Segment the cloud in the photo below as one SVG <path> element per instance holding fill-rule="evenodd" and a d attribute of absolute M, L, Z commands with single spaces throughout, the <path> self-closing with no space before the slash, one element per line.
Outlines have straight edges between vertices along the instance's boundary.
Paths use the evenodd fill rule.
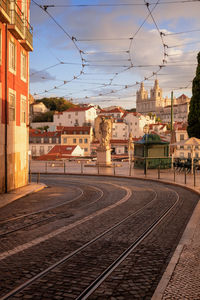
<path fill-rule="evenodd" d="M 140 81 L 156 72 L 162 64 L 164 59 L 167 61 L 166 66 L 161 69 L 157 76 L 161 86 L 166 93 L 173 88 L 185 87 L 192 79 L 194 75 L 196 67 L 196 57 L 200 44 L 188 44 L 200 40 L 198 30 L 197 32 L 173 35 L 167 35 L 167 34 L 194 30 L 200 28 L 199 9 L 199 3 L 161 4 L 154 9 L 153 14 L 154 19 L 158 27 L 165 35 L 162 36 L 165 47 L 164 47 L 159 33 L 151 17 L 148 18 L 139 31 L 139 29 L 144 20 L 148 15 L 147 7 L 142 5 L 134 6 L 107 7 L 67 8 L 66 7 L 48 8 L 48 10 L 70 36 L 74 36 L 77 40 L 76 47 L 63 31 L 42 11 L 38 13 L 39 8 L 34 8 L 33 15 L 33 20 L 37 30 L 37 34 L 42 36 L 46 40 L 46 44 L 56 55 L 59 59 L 67 61 L 80 63 L 77 68 L 81 69 L 80 50 L 83 51 L 84 64 L 88 66 L 83 69 L 85 73 L 84 78 L 87 78 L 87 73 L 111 73 L 110 77 L 105 75 L 105 83 L 114 78 L 112 83 L 134 84 L 136 81 Z M 83 98 L 86 94 L 83 90 L 87 90 L 87 97 L 105 93 L 109 90 L 113 90 L 115 86 L 94 89 L 90 86 L 85 85 L 85 88 L 77 82 L 76 88 L 70 86 L 70 83 L 67 87 L 69 91 L 73 90 L 74 99 L 83 93 Z M 31 78 L 31 82 L 41 82 L 41 76 L 44 77 L 44 86 L 47 81 L 55 81 L 57 77 L 53 70 L 43 74 L 39 73 Z M 78 71 L 73 69 L 68 66 L 63 66 L 62 72 L 60 72 L 59 77 L 70 77 L 70 71 L 72 78 Z M 49 4 L 70 4 L 70 1 L 62 0 L 53 0 L 46 3 Z M 121 72 L 126 69 L 123 66 L 131 66 L 131 62 L 133 64 L 132 68 L 125 72 Z M 150 85 L 155 78 L 155 75 L 149 82 L 145 80 L 145 84 Z M 122 3 L 122 0 L 117 0 L 113 3 Z M 98 82 L 98 75 L 92 77 Z M 127 0 L 126 3 L 133 3 L 133 0 Z M 102 1 L 97 1 L 100 3 L 106 3 Z M 37 51 L 37 44 L 34 50 Z M 150 5 L 150 10 L 153 6 L 154 5 Z M 133 40 L 129 39 L 134 36 Z M 51 85 L 56 85 L 56 82 Z M 130 49 L 130 56 L 128 52 Z M 115 76 L 116 73 L 120 75 Z M 191 88 L 187 90 L 190 92 Z"/>
<path fill-rule="evenodd" d="M 40 83 L 42 82 L 44 83 L 49 81 L 53 81 L 56 80 L 56 77 L 51 75 L 49 72 L 45 71 L 41 71 L 34 69 L 30 68 L 30 83 L 38 83 L 36 82 Z"/>

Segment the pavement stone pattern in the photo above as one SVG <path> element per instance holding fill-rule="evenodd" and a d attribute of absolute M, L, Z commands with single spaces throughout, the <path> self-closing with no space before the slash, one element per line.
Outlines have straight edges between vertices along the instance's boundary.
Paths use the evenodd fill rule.
<path fill-rule="evenodd" d="M 200 220 L 199 218 L 194 234 L 192 241 L 190 244 L 184 246 L 178 262 L 170 279 L 168 284 L 162 297 L 163 300 L 173 299 L 174 300 L 185 299 L 192 300 L 196 300 L 200 299 L 200 281 L 199 283 L 200 275 Z"/>

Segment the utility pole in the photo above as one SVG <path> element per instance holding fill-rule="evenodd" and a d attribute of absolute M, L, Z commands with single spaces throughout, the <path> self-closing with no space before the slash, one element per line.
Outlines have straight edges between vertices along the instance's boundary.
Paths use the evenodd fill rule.
<path fill-rule="evenodd" d="M 172 135 L 173 127 L 173 122 L 174 122 L 173 118 L 174 120 L 173 115 L 173 90 L 171 93 L 171 123 L 170 130 Z"/>

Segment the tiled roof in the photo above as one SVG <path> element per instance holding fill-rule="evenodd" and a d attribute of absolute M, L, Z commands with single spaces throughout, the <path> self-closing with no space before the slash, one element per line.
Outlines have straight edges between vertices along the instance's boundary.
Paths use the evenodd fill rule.
<path fill-rule="evenodd" d="M 82 127 L 78 126 L 69 127 L 61 126 L 57 126 L 57 130 L 62 132 L 62 134 L 90 134 L 91 127 L 89 126 L 80 126 Z"/>
<path fill-rule="evenodd" d="M 118 107 L 110 110 L 106 110 L 102 109 L 99 111 L 102 113 L 124 113 L 124 110 Z"/>
<path fill-rule="evenodd" d="M 30 129 L 29 132 L 29 136 L 32 137 L 59 137 L 61 134 L 62 133 L 57 131 L 53 132 L 44 132 L 46 131 L 42 132 L 41 130 L 35 129 Z"/>
<path fill-rule="evenodd" d="M 55 145 L 49 152 L 48 154 L 62 154 L 71 155 L 74 150 L 77 146 L 78 145 Z"/>
<path fill-rule="evenodd" d="M 82 111 L 86 111 L 94 107 L 91 106 L 89 107 L 72 107 L 66 110 L 65 112 L 75 112 Z"/>

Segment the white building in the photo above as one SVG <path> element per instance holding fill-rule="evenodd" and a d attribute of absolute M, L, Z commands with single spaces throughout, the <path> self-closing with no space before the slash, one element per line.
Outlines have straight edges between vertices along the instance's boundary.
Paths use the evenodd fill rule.
<path fill-rule="evenodd" d="M 69 108 L 68 110 L 61 112 L 55 113 L 53 118 L 53 122 L 55 126 L 64 126 L 68 127 L 73 126 L 87 126 L 94 125 L 94 121 L 97 116 L 97 113 L 95 108 L 93 107 L 72 107 L 74 108 Z"/>
<path fill-rule="evenodd" d="M 105 108 L 100 110 L 98 114 L 100 115 L 114 117 L 112 118 L 119 119 L 123 116 L 125 112 L 122 108 L 118 107 L 112 107 L 108 108 L 107 109 Z"/>
<path fill-rule="evenodd" d="M 47 154 L 54 146 L 61 143 L 61 132 L 42 132 L 39 130 L 30 129 L 29 134 L 29 149 L 31 152 L 31 157 L 36 157 Z"/>
<path fill-rule="evenodd" d="M 139 114 L 141 113 L 131 112 L 126 112 L 123 118 L 125 122 L 128 126 L 128 133 L 132 133 L 133 138 L 138 138 L 143 136 L 144 134 L 144 133 L 143 129 L 146 124 L 154 124 L 155 122 L 155 118 L 151 118 L 150 116 L 146 115 L 147 116 Z M 128 139 L 128 136 L 127 137 Z"/>
<path fill-rule="evenodd" d="M 173 118 L 174 122 L 187 122 L 188 114 L 189 112 L 190 98 L 189 98 L 183 94 L 179 97 L 175 99 L 175 103 L 173 106 Z M 168 122 L 168 124 L 171 120 L 171 105 L 170 105 L 163 107 L 157 114 L 157 116 L 164 122 Z"/>
<path fill-rule="evenodd" d="M 118 139 L 119 140 L 127 140 L 128 138 L 129 133 L 128 129 L 129 130 L 128 126 L 124 121 L 123 119 L 114 119 L 114 121 L 112 127 L 112 139 L 114 140 Z"/>
<path fill-rule="evenodd" d="M 168 124 L 171 120 L 171 101 L 172 100 L 167 97 L 163 98 L 162 94 L 162 90 L 159 86 L 158 80 L 156 78 L 154 86 L 150 91 L 150 96 L 148 96 L 148 90 L 147 92 L 144 88 L 144 84 L 142 82 L 139 91 L 137 91 L 136 102 L 136 111 L 142 114 L 146 115 L 150 113 L 154 114 L 162 120 L 162 122 L 168 122 Z M 187 118 L 189 111 L 190 98 L 183 94 L 179 97 L 177 98 L 173 98 L 174 121 L 187 121 Z"/>

